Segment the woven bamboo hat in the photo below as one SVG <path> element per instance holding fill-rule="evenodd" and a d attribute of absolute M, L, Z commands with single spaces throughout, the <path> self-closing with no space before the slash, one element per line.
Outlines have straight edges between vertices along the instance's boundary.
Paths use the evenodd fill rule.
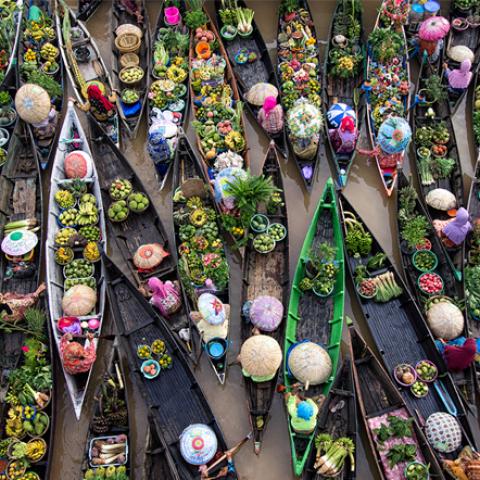
<path fill-rule="evenodd" d="M 273 375 L 278 369 L 282 360 L 282 351 L 277 341 L 272 337 L 265 335 L 253 335 L 244 342 L 241 348 L 239 359 L 243 369 L 250 375 L 259 377 Z"/>
<path fill-rule="evenodd" d="M 32 124 L 36 124 L 42 122 L 48 117 L 51 107 L 50 97 L 45 89 L 35 84 L 27 83 L 18 90 L 15 97 L 15 107 L 19 116 L 26 122 Z"/>

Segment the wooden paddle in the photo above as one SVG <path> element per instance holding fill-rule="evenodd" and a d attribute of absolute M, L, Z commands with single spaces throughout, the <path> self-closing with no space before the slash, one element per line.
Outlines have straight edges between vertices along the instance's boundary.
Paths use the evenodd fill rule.
<path fill-rule="evenodd" d="M 232 456 L 236 454 L 246 442 L 252 438 L 253 434 L 253 432 L 248 432 L 250 433 L 233 447 L 225 452 L 224 453 L 224 454 L 209 466 L 205 469 L 204 474 L 208 473 L 209 471 L 217 466 L 225 460 L 227 459 L 227 455 L 228 455 Z"/>

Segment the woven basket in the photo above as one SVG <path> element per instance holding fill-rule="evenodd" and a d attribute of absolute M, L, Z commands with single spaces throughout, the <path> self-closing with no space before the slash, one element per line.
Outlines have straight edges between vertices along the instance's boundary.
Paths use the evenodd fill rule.
<path fill-rule="evenodd" d="M 126 85 L 132 86 L 140 84 L 145 75 L 145 72 L 142 68 L 142 72 L 143 74 L 139 79 L 132 81 L 126 81 L 126 80 L 122 78 L 122 73 L 126 70 L 131 68 L 133 67 L 125 67 L 127 68 L 123 68 L 119 73 L 119 78 L 122 83 Z"/>
<path fill-rule="evenodd" d="M 141 38 L 135 34 L 131 33 L 127 33 L 116 37 L 115 41 L 115 45 L 121 54 L 128 53 L 136 53 L 139 51 L 141 44 Z"/>
<path fill-rule="evenodd" d="M 318 147 L 318 141 L 314 140 L 305 148 L 303 148 L 300 146 L 294 144 L 293 147 L 295 155 L 297 155 L 300 159 L 305 160 L 310 160 L 314 158 L 316 154 Z"/>
<path fill-rule="evenodd" d="M 142 38 L 143 34 L 142 30 L 137 26 L 132 24 L 123 24 L 119 26 L 116 28 L 115 33 L 116 36 L 120 36 L 127 33 L 136 35 L 140 38 Z"/>
<path fill-rule="evenodd" d="M 139 64 L 139 56 L 135 53 L 127 53 L 120 56 L 120 63 L 123 68 L 134 66 L 138 66 Z"/>

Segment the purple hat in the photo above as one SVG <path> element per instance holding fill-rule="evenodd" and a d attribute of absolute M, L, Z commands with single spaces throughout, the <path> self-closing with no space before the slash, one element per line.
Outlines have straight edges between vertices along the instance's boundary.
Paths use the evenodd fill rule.
<path fill-rule="evenodd" d="M 267 332 L 271 332 L 277 329 L 282 320 L 284 310 L 283 305 L 277 298 L 269 296 L 258 296 L 253 302 L 250 307 L 249 313 L 252 324 L 261 330 Z"/>
<path fill-rule="evenodd" d="M 455 69 L 451 70 L 448 74 L 448 82 L 450 87 L 454 88 L 463 89 L 467 88 L 471 80 L 472 76 L 471 67 L 472 65 L 470 59 L 466 59 L 461 62 L 459 69 Z"/>
<path fill-rule="evenodd" d="M 452 241 L 456 245 L 461 245 L 467 236 L 468 232 L 472 230 L 472 226 L 469 220 L 469 216 L 468 211 L 462 207 L 458 209 L 458 210 L 455 218 L 451 221 L 443 228 L 443 232 L 448 239 Z"/>

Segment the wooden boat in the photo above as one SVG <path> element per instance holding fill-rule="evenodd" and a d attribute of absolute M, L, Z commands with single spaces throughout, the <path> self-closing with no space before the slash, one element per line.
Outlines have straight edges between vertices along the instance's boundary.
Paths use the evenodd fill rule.
<path fill-rule="evenodd" d="M 39 161 L 36 151 L 32 151 L 30 143 L 31 138 L 25 123 L 20 120 L 14 130 L 10 142 L 10 148 L 11 153 L 2 171 L 0 194 L 0 212 L 3 213 L 5 223 L 32 219 L 32 229 L 37 228 L 36 234 L 39 240 L 35 253 L 34 269 L 31 275 L 24 275 L 20 270 L 18 275 L 7 272 L 10 263 L 2 253 L 0 253 L 0 282 L 3 292 L 8 291 L 24 294 L 34 292 L 40 283 L 40 268 L 43 258 L 42 240 L 43 236 L 43 197 L 40 173 L 38 169 Z"/>
<path fill-rule="evenodd" d="M 130 433 L 131 418 L 129 412 L 128 396 L 125 381 L 125 373 L 118 349 L 118 338 L 116 337 L 111 351 L 106 370 L 101 381 L 95 391 L 93 415 L 90 422 L 87 436 L 86 455 L 83 467 L 84 474 L 89 470 L 94 472 L 98 466 L 94 464 L 94 459 L 99 457 L 93 453 L 97 450 L 101 451 L 101 444 L 108 444 L 117 445 L 124 444 L 124 448 L 120 448 L 114 453 L 123 454 L 123 458 L 117 459 L 103 467 L 115 466 L 116 470 L 120 467 L 125 470 L 126 475 L 129 476 L 131 452 L 135 450 Z"/>
<path fill-rule="evenodd" d="M 229 272 L 227 272 L 228 279 L 221 288 L 217 287 L 213 278 L 209 279 L 215 284 L 208 288 L 206 279 L 201 279 L 197 285 L 192 285 L 192 280 L 189 274 L 189 260 L 182 252 L 182 247 L 185 243 L 182 239 L 182 225 L 192 225 L 191 221 L 187 223 L 182 219 L 190 218 L 192 210 L 188 208 L 188 202 L 197 200 L 200 208 L 205 212 L 209 210 L 215 212 L 213 202 L 208 193 L 208 181 L 205 176 L 200 159 L 196 156 L 186 136 L 180 135 L 177 147 L 173 179 L 173 192 L 175 192 L 172 204 L 173 212 L 176 248 L 179 256 L 178 269 L 179 277 L 186 300 L 186 308 L 189 313 L 197 310 L 197 300 L 202 293 L 212 293 L 216 296 L 226 305 L 230 305 Z M 215 333 L 201 331 L 196 327 L 200 339 L 201 347 L 206 353 L 218 380 L 221 384 L 225 384 L 228 363 L 227 358 L 230 343 L 229 338 L 230 320 L 228 317 L 226 329 L 215 329 Z M 214 249 L 207 246 L 206 254 L 217 254 L 221 256 L 222 262 L 219 266 L 223 265 L 228 269 L 227 257 L 225 248 Z M 210 354 L 210 345 L 220 341 L 225 348 L 215 356 Z M 216 226 L 216 231 L 219 236 L 220 226 L 218 214 L 213 222 Z M 214 235 L 210 240 L 211 244 L 220 239 Z M 200 234 L 201 230 L 195 229 Z"/>
<path fill-rule="evenodd" d="M 251 240 L 247 245 L 243 267 L 242 296 L 241 305 L 245 305 L 261 296 L 270 296 L 280 300 L 285 307 L 288 301 L 289 289 L 289 247 L 287 238 L 281 242 L 277 242 L 274 250 L 266 255 L 256 251 Z M 260 453 L 261 446 L 269 417 L 269 413 L 276 388 L 278 373 L 271 380 L 263 382 L 254 382 L 251 378 L 243 376 L 248 398 L 250 418 L 254 434 L 254 450 L 256 454 Z M 281 206 L 275 208 L 276 212 L 270 213 L 266 208 L 259 212 L 268 216 L 271 223 L 279 223 L 288 227 L 288 219 L 283 184 L 275 142 L 271 141 L 263 166 L 263 176 L 272 178 L 275 186 L 281 192 L 282 200 Z M 243 344 L 252 334 L 252 322 L 242 307 L 241 338 Z M 272 337 L 281 345 L 284 339 L 285 317 L 278 328 L 272 332 L 261 332 Z"/>
<path fill-rule="evenodd" d="M 356 445 L 359 440 L 357 433 L 358 429 L 357 412 L 357 404 L 353 373 L 353 362 L 350 355 L 346 355 L 338 371 L 337 376 L 328 397 L 321 408 L 317 429 L 317 434 L 326 433 L 330 434 L 332 438 L 346 437 L 351 439 Z M 314 466 L 316 459 L 316 449 L 313 448 L 301 479 L 306 480 L 316 480 L 324 477 L 318 474 Z M 347 462 L 342 473 L 337 477 L 341 480 L 354 480 L 356 477 L 356 471 L 355 466 Z"/>
<path fill-rule="evenodd" d="M 147 441 L 148 448 L 146 452 L 145 473 L 145 478 L 158 478 L 164 480 L 181 480 L 177 473 L 172 459 L 167 448 L 164 440 L 159 435 L 154 425 L 153 420 L 150 415 L 148 422 L 151 427 L 149 429 Z"/>
<path fill-rule="evenodd" d="M 67 179 L 64 170 L 64 160 L 67 154 L 73 151 L 80 151 L 84 152 L 93 159 L 84 130 L 76 113 L 72 102 L 69 102 L 59 138 L 59 147 L 56 153 L 52 168 L 46 248 L 47 253 L 46 268 L 50 314 L 52 329 L 59 353 L 62 359 L 61 348 L 63 335 L 58 325 L 59 320 L 64 316 L 62 301 L 65 293 L 68 279 L 64 278 L 64 267 L 55 262 L 55 253 L 57 248 L 56 235 L 62 227 L 59 218 L 60 210 L 55 200 L 56 192 L 67 187 L 73 188 L 75 180 Z M 85 322 L 92 320 L 97 324 L 97 328 L 83 329 L 81 334 L 75 340 L 83 343 L 86 349 L 96 350 L 104 316 L 106 290 L 104 278 L 104 265 L 101 263 L 93 264 L 97 298 L 97 303 L 92 313 L 78 318 Z M 71 398 L 77 420 L 80 417 L 92 370 L 92 364 L 87 372 L 79 373 L 74 375 L 67 372 L 62 364 L 68 392 Z M 86 186 L 95 197 L 97 203 L 100 238 L 99 246 L 100 250 L 106 251 L 106 229 L 99 178 L 95 166 L 92 161 L 92 176 L 85 179 Z M 75 258 L 82 258 L 83 247 L 75 249 Z M 87 338 L 89 333 L 93 334 L 93 339 Z"/>
<path fill-rule="evenodd" d="M 355 290 L 364 318 L 374 342 L 381 355 L 386 369 L 392 372 L 399 364 L 406 363 L 416 365 L 420 360 L 427 359 L 433 362 L 438 368 L 438 379 L 431 385 L 429 394 L 423 398 L 418 398 L 412 395 L 408 388 L 402 388 L 401 393 L 408 409 L 416 415 L 421 422 L 436 412 L 448 412 L 456 417 L 469 441 L 473 439 L 472 432 L 459 394 L 438 350 L 425 321 L 413 298 L 390 259 L 386 256 L 382 266 L 375 271 L 368 272 L 370 278 L 385 274 L 400 288 L 401 292 L 397 297 L 384 302 L 375 301 L 360 296 L 357 287 Z M 355 257 L 352 250 L 347 249 L 350 242 L 346 241 L 346 255 L 349 272 L 354 283 L 360 272 L 359 266 L 365 266 L 370 259 L 378 253 L 386 253 L 344 196 L 340 194 L 340 202 L 342 214 L 343 231 L 346 235 L 346 226 L 353 223 L 366 234 L 370 234 L 371 242 L 371 251 L 362 257 Z M 402 345 L 401 350 L 397 345 Z"/>
<path fill-rule="evenodd" d="M 391 196 L 396 184 L 397 174 L 397 167 L 402 164 L 405 156 L 405 151 L 403 151 L 393 167 L 389 162 L 382 166 L 382 157 L 379 153 L 374 155 L 376 162 L 378 171 L 387 196 Z M 377 141 L 377 127 L 373 116 L 375 107 L 372 103 L 372 97 L 368 92 L 366 96 L 367 110 L 367 127 L 371 145 L 373 150 L 379 148 Z M 404 26 L 401 26 L 399 31 L 400 35 L 403 39 L 403 44 L 401 61 L 402 65 L 403 81 L 410 83 L 410 69 L 408 59 L 408 45 Z M 373 71 L 377 60 L 372 55 L 371 44 L 368 44 L 368 56 L 365 77 L 368 83 L 371 77 L 375 79 L 376 75 Z M 384 21 L 384 10 L 387 4 L 391 0 L 384 0 L 381 7 L 374 27 L 374 31 L 378 29 L 388 27 L 388 23 Z M 402 117 L 408 118 L 408 109 L 410 106 L 410 92 L 405 96 L 401 97 L 401 105 L 403 112 Z M 403 1 L 398 3 L 398 6 L 406 3 Z"/>
<path fill-rule="evenodd" d="M 332 73 L 334 66 L 330 60 L 329 54 L 336 48 L 334 38 L 357 21 L 360 26 L 360 31 L 357 43 L 349 47 L 349 51 L 355 52 L 358 56 L 364 54 L 362 44 L 363 34 L 361 2 L 345 3 L 341 0 L 337 0 L 336 6 L 330 26 L 328 41 L 325 54 L 324 69 L 325 80 L 322 91 L 322 100 L 325 117 L 330 107 L 337 103 L 343 103 L 354 109 L 356 116 L 356 127 L 360 132 L 364 116 L 364 103 L 361 99 L 361 88 L 363 80 L 363 60 L 359 66 L 357 72 L 353 77 L 343 78 L 336 76 Z M 356 154 L 355 147 L 351 153 L 337 153 L 332 144 L 327 125 L 326 134 L 336 175 L 336 183 L 341 189 L 346 186 L 350 169 L 354 162 Z M 348 27 L 339 21 L 345 17 L 344 8 L 359 7 L 353 13 Z"/>
<path fill-rule="evenodd" d="M 437 235 L 430 233 L 427 238 L 431 245 L 431 251 L 435 254 L 438 261 L 437 267 L 432 271 L 437 274 L 443 279 L 444 287 L 443 295 L 447 296 L 452 299 L 464 299 L 464 292 L 462 284 L 456 281 L 455 275 L 451 268 L 449 259 Z M 413 260 L 414 251 L 409 250 L 404 241 L 403 243 L 399 232 L 398 238 L 398 243 L 401 255 L 402 265 L 409 289 L 413 294 L 423 313 L 428 303 L 428 298 L 422 294 L 417 285 L 417 279 L 421 273 L 415 266 Z M 459 390 L 467 401 L 472 405 L 476 405 L 476 387 L 477 389 L 475 368 L 473 367 L 464 372 L 460 372 L 452 375 Z M 406 197 L 412 187 L 409 181 L 401 170 L 398 176 L 397 205 L 397 231 L 401 232 L 402 228 L 401 217 L 402 219 L 405 211 L 405 201 L 401 199 Z M 411 215 L 420 215 L 428 219 L 427 210 L 418 198 L 412 201 L 414 207 Z M 465 326 L 463 334 L 465 337 L 469 337 L 467 321 L 465 319 Z"/>
<path fill-rule="evenodd" d="M 64 113 L 64 109 L 66 105 L 64 98 L 66 90 L 65 77 L 65 67 L 60 55 L 56 60 L 58 67 L 57 72 L 49 76 L 57 82 L 58 86 L 62 91 L 61 95 L 51 97 L 52 108 L 54 108 L 57 116 L 56 125 L 53 132 L 46 132 L 29 124 L 28 128 L 32 130 L 32 136 L 34 140 L 34 145 L 38 152 L 41 168 L 46 169 L 52 156 L 58 141 L 58 136 L 60 132 L 61 119 Z M 48 42 L 59 49 L 59 42 L 57 38 L 47 39 L 42 39 L 41 44 L 34 40 L 26 34 L 24 29 L 21 36 L 17 62 L 20 68 L 19 80 L 21 85 L 29 82 L 29 76 L 28 71 L 23 71 L 28 65 L 24 60 L 24 55 L 29 47 L 40 57 L 40 53 L 41 45 Z M 25 21 L 26 23 L 31 11 L 34 16 L 40 9 L 44 22 L 50 22 L 53 29 L 55 24 L 54 13 L 54 1 L 33 0 L 29 2 L 29 8 L 27 12 Z M 32 68 L 38 69 L 39 65 L 35 63 Z M 40 60 L 44 63 L 44 58 Z"/>
<path fill-rule="evenodd" d="M 296 164 L 298 168 L 306 190 L 309 194 L 312 188 L 322 156 L 322 149 L 320 145 L 323 143 L 323 132 L 319 131 L 319 138 L 316 152 L 314 157 L 304 158 L 295 151 L 292 139 L 287 126 L 286 133 L 290 148 Z M 317 41 L 318 39 L 313 21 L 313 17 L 307 0 L 297 0 L 298 8 L 291 13 L 297 12 L 301 15 L 311 34 L 311 38 L 315 39 L 315 47 L 311 53 L 312 57 L 318 58 L 318 65 L 320 65 L 320 61 Z M 282 56 L 282 52 L 286 51 L 281 41 L 278 41 L 278 36 L 282 34 L 284 28 L 288 25 L 285 21 L 283 15 L 279 12 L 277 32 L 277 69 L 280 85 L 283 83 L 282 76 L 282 64 L 289 59 L 289 52 L 286 57 Z M 280 91 L 280 100 L 286 114 L 288 111 L 286 100 L 288 93 L 284 91 Z M 313 78 L 321 84 L 321 75 L 319 69 L 316 69 L 316 74 Z M 304 169 L 311 170 L 311 176 L 305 176 Z M 319 98 L 318 107 L 320 108 L 321 101 Z"/>
<path fill-rule="evenodd" d="M 128 105 L 120 97 L 117 102 L 118 112 L 129 138 L 135 138 L 139 128 L 145 107 L 147 103 L 148 85 L 148 81 L 150 65 L 150 41 L 151 43 L 148 13 L 146 9 L 146 4 L 145 0 L 138 2 L 130 2 L 127 0 L 121 0 L 112 3 L 111 20 L 112 18 L 112 70 L 113 74 L 112 79 L 113 88 L 119 91 L 132 88 L 140 94 L 139 102 L 133 105 Z M 115 42 L 117 38 L 117 29 L 125 24 L 133 25 L 141 30 L 143 34 L 141 40 L 140 48 L 137 54 L 139 61 L 138 66 L 142 68 L 144 75 L 140 81 L 131 86 L 121 80 L 120 75 L 122 70 L 128 63 L 128 57 L 123 57 L 116 46 Z M 134 12 L 129 9 L 129 4 L 134 5 L 137 10 Z M 123 62 L 127 61 L 127 64 L 122 64 L 122 56 Z"/>
<path fill-rule="evenodd" d="M 288 368 L 288 357 L 287 353 L 293 345 L 306 339 L 319 344 L 325 345 L 332 361 L 332 375 L 325 384 L 311 387 L 302 394 L 307 397 L 314 397 L 322 394 L 327 396 L 332 387 L 334 381 L 340 354 L 340 345 L 342 336 L 343 324 L 344 292 L 344 259 L 339 212 L 333 179 L 328 179 L 302 246 L 294 277 L 290 296 L 285 337 L 285 344 L 284 381 L 287 389 L 291 389 L 296 379 L 290 376 Z M 336 249 L 336 260 L 339 270 L 336 276 L 333 294 L 325 298 L 321 298 L 311 290 L 302 293 L 299 286 L 301 281 L 306 276 L 306 265 L 308 261 L 310 249 L 319 246 L 322 242 L 327 242 Z M 294 471 L 295 475 L 301 475 L 304 469 L 312 447 L 315 432 L 307 436 L 300 435 L 294 432 L 289 421 L 289 431 Z"/>
<path fill-rule="evenodd" d="M 221 453 L 226 450 L 225 440 L 203 393 L 194 376 L 192 371 L 165 322 L 151 307 L 138 291 L 112 262 L 108 264 L 108 291 L 115 323 L 122 336 L 122 349 L 127 352 L 131 371 L 134 372 L 136 385 L 140 389 L 151 412 L 153 426 L 162 439 L 169 454 L 172 458 L 175 473 L 181 480 L 195 480 L 199 478 L 198 466 L 189 465 L 184 461 L 180 451 L 180 437 L 185 428 L 193 424 L 204 424 L 212 428 L 218 441 L 218 449 Z M 158 378 L 149 380 L 144 377 L 141 367 L 143 361 L 137 354 L 139 345 L 151 344 L 156 339 L 163 340 L 167 352 L 172 360 L 171 367 L 162 369 Z M 222 460 L 210 473 L 214 475 L 227 463 Z M 231 479 L 237 479 L 237 474 L 232 474 Z"/>
<path fill-rule="evenodd" d="M 87 21 L 95 12 L 103 0 L 77 0 L 77 11 L 76 15 L 77 19 L 83 22 Z"/>
<path fill-rule="evenodd" d="M 163 281 L 179 282 L 175 262 L 172 258 L 167 235 L 159 214 L 151 199 L 148 208 L 140 214 L 130 213 L 127 219 L 122 222 L 114 222 L 106 215 L 109 232 L 109 238 L 113 239 L 125 266 L 129 271 L 138 286 L 145 287 L 145 282 L 152 277 L 156 277 Z M 112 202 L 109 192 L 110 187 L 114 181 L 120 178 L 128 180 L 132 185 L 133 191 L 142 192 L 147 196 L 147 190 L 125 157 L 116 147 L 101 128 L 90 117 L 90 125 L 92 133 L 91 146 L 94 158 L 98 159 L 97 168 L 102 198 L 107 210 Z M 134 257 L 139 247 L 152 243 L 160 244 L 164 250 L 169 253 L 156 268 L 142 271 L 137 268 L 134 263 Z M 176 312 L 171 314 L 167 321 L 177 340 L 182 347 L 186 355 L 195 355 L 188 340 L 182 340 L 179 335 L 182 329 L 186 329 L 190 332 L 191 323 L 184 305 Z"/>
<path fill-rule="evenodd" d="M 12 275 L 10 262 L 6 258 L 3 252 L 0 252 L 0 296 L 11 294 L 23 295 L 29 308 L 37 313 L 37 320 L 43 320 L 35 327 L 23 316 L 17 324 L 9 324 L 7 320 L 0 323 L 0 417 L 2 428 L 0 440 L 5 441 L 5 426 L 10 410 L 13 406 L 10 395 L 18 396 L 18 388 L 10 390 L 9 377 L 17 369 L 24 365 L 24 345 L 34 346 L 32 340 L 40 340 L 40 345 L 45 349 L 39 356 L 45 363 L 44 368 L 53 368 L 53 357 L 52 338 L 48 320 L 48 313 L 45 298 L 36 296 L 45 290 L 45 284 L 40 282 L 40 272 L 43 259 L 43 201 L 39 160 L 34 149 L 32 150 L 29 132 L 24 123 L 20 121 L 11 140 L 11 148 L 14 153 L 7 162 L 0 177 L 0 236 L 2 240 L 7 233 L 5 228 L 9 222 L 34 218 L 39 228 L 36 233 L 39 241 L 36 247 L 29 272 L 17 272 Z M 40 462 L 31 465 L 28 470 L 37 473 L 42 478 L 49 478 L 51 465 L 55 427 L 55 387 L 52 381 L 52 389 L 50 393 L 50 400 L 43 410 L 49 417 L 49 429 L 41 436 L 47 445 L 47 450 Z M 5 313 L 9 311 L 8 298 L 2 298 L 2 309 Z M 0 473 L 5 471 L 5 462 L 3 458 Z M 26 299 L 35 292 L 35 297 L 30 300 Z"/>
<path fill-rule="evenodd" d="M 261 106 L 256 106 L 248 102 L 245 96 L 251 88 L 258 83 L 262 82 L 271 84 L 280 92 L 280 87 L 275 70 L 266 45 L 259 28 L 253 19 L 252 24 L 253 31 L 251 35 L 247 38 L 237 35 L 234 39 L 230 40 L 223 36 L 224 45 L 237 82 L 239 93 L 245 105 L 269 139 L 274 141 L 280 153 L 286 158 L 288 157 L 288 147 L 284 127 L 278 134 L 270 134 L 263 129 L 257 119 L 257 116 Z M 236 61 L 236 57 L 241 48 L 245 48 L 250 52 L 254 52 L 257 57 L 254 62 L 240 63 Z M 222 8 L 222 2 L 219 0 L 215 0 L 216 20 L 220 30 L 223 26 L 219 12 Z M 237 0 L 236 5 L 241 8 L 247 7 L 243 0 Z"/>
<path fill-rule="evenodd" d="M 473 137 L 473 143 L 475 147 L 475 151 L 477 158 L 477 160 L 480 155 L 480 103 L 477 107 L 477 101 L 480 100 L 480 88 L 479 73 L 478 69 L 474 76 L 473 83 L 473 91 L 470 110 L 469 114 L 470 118 L 470 127 L 472 131 Z"/>
<path fill-rule="evenodd" d="M 353 371 L 360 413 L 364 424 L 371 453 L 374 457 L 379 477 L 383 480 L 390 478 L 387 472 L 391 472 L 387 465 L 388 460 L 379 448 L 374 430 L 379 422 L 385 423 L 390 415 L 406 419 L 412 417 L 411 411 L 408 407 L 388 374 L 377 359 L 359 332 L 355 327 L 350 326 L 351 344 L 350 348 L 353 361 Z M 416 419 L 413 418 L 412 428 L 413 432 L 413 440 L 417 447 L 417 460 L 428 466 L 431 478 L 445 478 L 438 461 Z"/>
<path fill-rule="evenodd" d="M 9 76 L 10 72 L 15 72 L 15 77 L 17 74 L 17 64 L 16 59 L 19 46 L 22 29 L 22 24 L 24 5 L 24 0 L 16 0 L 16 8 L 13 14 L 9 11 L 4 12 L 3 9 L 0 9 L 0 20 L 5 28 L 5 34 L 10 43 L 10 47 L 6 53 L 9 58 L 2 60 L 2 64 L 6 59 L 7 63 L 6 68 L 2 69 L 3 75 L 0 81 L 0 87 L 3 87 L 6 81 Z"/>
<path fill-rule="evenodd" d="M 480 31 L 475 19 L 477 12 L 473 5 L 468 11 L 458 10 L 452 2 L 450 9 L 450 22 L 459 19 L 467 24 L 465 29 L 451 28 L 446 41 L 446 47 L 444 53 L 443 62 L 447 64 L 448 69 L 458 68 L 460 64 L 450 58 L 448 53 L 451 48 L 458 46 L 464 46 L 469 48 L 474 54 L 471 70 L 475 76 L 477 71 L 477 67 L 480 60 Z M 466 88 L 460 93 L 448 90 L 449 105 L 453 116 L 470 88 Z M 443 70 L 442 77 L 445 85 L 449 85 L 445 74 L 445 70 Z"/>
<path fill-rule="evenodd" d="M 164 46 L 172 32 L 184 35 L 188 40 L 185 47 L 176 39 L 169 52 L 169 56 L 181 57 L 185 68 L 188 69 L 187 65 L 189 52 L 190 38 L 188 27 L 184 25 L 171 26 L 165 22 L 164 10 L 169 6 L 164 2 L 157 18 L 152 38 L 152 58 L 149 66 L 148 91 L 150 92 L 156 86 L 155 82 L 160 79 L 156 74 L 155 69 L 156 61 L 155 57 L 156 47 L 161 44 Z M 189 78 L 188 74 L 184 81 L 177 85 L 178 88 L 185 92 L 182 99 L 184 106 L 178 111 L 173 113 L 179 116 L 177 124 L 179 128 L 184 126 L 188 113 L 190 105 L 190 97 Z M 162 189 L 168 176 L 174 161 L 164 162 L 159 162 L 152 158 L 156 168 L 158 178 Z M 170 106 L 166 104 L 164 108 L 155 107 L 155 102 L 153 98 L 149 98 L 147 102 L 147 118 L 149 128 L 159 112 L 171 111 Z M 178 7 L 183 18 L 186 10 L 185 1 L 178 2 Z M 178 110 L 180 105 L 176 105 L 174 110 Z"/>
<path fill-rule="evenodd" d="M 113 93 L 113 85 L 110 74 L 101 55 L 97 45 L 84 24 L 76 18 L 72 10 L 65 4 L 64 0 L 60 0 L 55 11 L 55 19 L 58 39 L 63 61 L 68 77 L 73 88 L 76 99 L 83 108 L 87 108 L 87 87 L 94 84 L 109 96 Z M 118 111 L 112 117 L 100 122 L 95 119 L 116 145 L 120 145 L 121 136 Z M 117 98 L 117 110 L 119 100 Z"/>
<path fill-rule="evenodd" d="M 18 131 L 19 127 L 20 119 L 17 113 L 11 112 L 13 118 L 0 127 L 4 129 L 8 132 L 8 138 L 6 143 L 4 137 L 7 135 L 2 135 L 3 146 L 1 146 L 0 169 L 0 174 L 7 163 L 9 162 L 10 158 L 16 154 L 15 149 L 10 148 L 15 131 Z M 4 80 L 0 88 L 0 92 L 7 92 L 13 100 L 17 90 L 17 73 L 16 69 L 12 69 Z"/>
<path fill-rule="evenodd" d="M 433 104 L 416 103 L 414 110 L 413 126 L 416 172 L 422 200 L 427 207 L 428 216 L 431 222 L 435 220 L 447 220 L 451 218 L 448 212 L 438 210 L 428 205 L 426 198 L 429 192 L 435 189 L 440 188 L 450 191 L 454 194 L 457 202 L 456 208 L 464 207 L 464 194 L 463 177 L 460 158 L 448 100 L 446 98 Z M 447 149 L 446 156 L 454 161 L 453 167 L 447 176 L 431 175 L 436 173 L 430 166 L 432 164 L 421 159 L 418 152 L 420 145 L 418 141 L 418 132 L 421 127 L 438 128 L 439 124 L 443 124 L 448 134 L 448 140 L 445 145 Z M 461 279 L 463 269 L 461 251 L 461 247 L 445 249 L 457 279 Z M 435 74 L 434 67 L 427 62 L 423 62 L 418 81 L 417 92 L 423 89 L 428 78 Z M 427 111 L 429 108 L 435 110 L 435 118 L 430 118 Z"/>
<path fill-rule="evenodd" d="M 208 15 L 208 13 L 204 10 L 209 19 L 206 27 L 213 32 L 218 43 L 218 50 L 217 55 L 226 61 L 225 72 L 224 74 L 225 82 L 223 82 L 231 88 L 233 101 L 235 105 L 241 100 L 237 84 L 232 67 L 229 61 L 227 53 L 214 23 Z M 205 172 L 211 177 L 215 175 L 213 168 L 207 159 L 205 148 L 202 147 L 200 136 L 196 134 L 198 148 L 202 158 Z M 245 139 L 245 147 L 241 154 L 244 161 L 243 169 L 248 169 L 250 165 L 249 150 L 245 130 L 245 123 L 244 116 L 242 113 L 241 120 L 242 132 Z M 192 112 L 195 119 L 197 118 L 197 114 L 198 106 L 196 102 L 198 97 L 195 92 L 192 86 L 192 81 L 190 81 L 190 96 Z M 192 65 L 195 58 L 194 37 L 191 33 L 189 55 L 190 75 L 192 79 L 193 73 Z"/>

